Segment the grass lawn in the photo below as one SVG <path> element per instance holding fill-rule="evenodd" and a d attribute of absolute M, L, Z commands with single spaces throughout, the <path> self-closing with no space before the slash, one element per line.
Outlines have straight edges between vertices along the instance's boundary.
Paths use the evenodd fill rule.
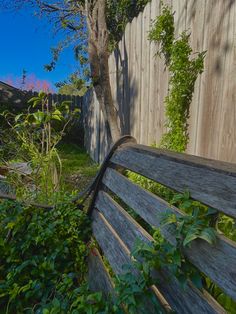
<path fill-rule="evenodd" d="M 72 191 L 73 190 L 78 190 L 80 191 L 86 188 L 86 187 L 95 176 L 99 168 L 98 164 L 94 163 L 90 157 L 86 152 L 84 148 L 82 148 L 75 144 L 61 143 L 58 147 L 59 154 L 61 158 L 62 164 L 62 175 L 64 179 L 65 185 L 66 190 Z"/>

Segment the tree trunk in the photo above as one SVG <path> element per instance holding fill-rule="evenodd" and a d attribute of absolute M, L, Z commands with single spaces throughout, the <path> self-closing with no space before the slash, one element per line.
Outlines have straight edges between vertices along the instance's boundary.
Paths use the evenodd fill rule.
<path fill-rule="evenodd" d="M 109 57 L 108 44 L 109 37 L 106 22 L 106 0 L 86 0 L 86 13 L 89 36 L 88 44 L 90 67 L 91 65 L 91 74 L 96 95 L 104 116 L 105 123 L 108 134 L 108 138 L 111 142 L 115 142 L 120 137 L 121 133 L 118 124 L 118 114 L 113 102 L 110 82 L 108 60 Z"/>

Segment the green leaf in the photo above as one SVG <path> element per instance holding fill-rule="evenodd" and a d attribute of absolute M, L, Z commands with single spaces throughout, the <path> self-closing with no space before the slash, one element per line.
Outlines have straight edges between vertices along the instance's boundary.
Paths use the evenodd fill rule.
<path fill-rule="evenodd" d="M 32 97 L 29 101 L 28 99 L 28 103 L 31 103 L 36 101 L 40 101 L 42 100 L 38 97 Z"/>
<path fill-rule="evenodd" d="M 38 111 L 34 113 L 33 114 L 33 115 L 37 123 L 39 123 L 43 122 L 44 118 L 45 118 L 45 114 L 43 112 L 39 111 Z"/>
<path fill-rule="evenodd" d="M 183 242 L 183 246 L 186 246 L 187 245 L 194 240 L 198 238 L 198 235 L 196 234 L 194 234 L 188 233 Z"/>
<path fill-rule="evenodd" d="M 17 121 L 24 115 L 22 114 L 18 114 L 20 115 L 16 115 L 15 118 L 15 122 L 19 122 Z"/>
<path fill-rule="evenodd" d="M 40 100 L 35 100 L 33 104 L 33 108 L 35 108 L 39 103 L 40 105 L 42 101 L 39 99 Z"/>
<path fill-rule="evenodd" d="M 210 228 L 204 228 L 206 229 L 202 230 L 198 237 L 206 241 L 211 244 L 214 244 L 216 241 L 216 232 L 213 228 L 209 227 Z"/>

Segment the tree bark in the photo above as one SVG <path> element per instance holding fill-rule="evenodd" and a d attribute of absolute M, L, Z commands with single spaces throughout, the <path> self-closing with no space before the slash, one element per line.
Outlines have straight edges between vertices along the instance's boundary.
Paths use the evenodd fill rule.
<path fill-rule="evenodd" d="M 108 44 L 109 36 L 106 21 L 106 0 L 86 0 L 86 13 L 89 36 L 88 43 L 89 58 L 91 69 L 91 74 L 96 95 L 104 116 L 105 123 L 108 134 L 108 138 L 111 142 L 115 142 L 121 135 L 121 132 L 118 126 L 118 114 L 113 102 L 110 83 L 108 59 L 109 57 Z"/>

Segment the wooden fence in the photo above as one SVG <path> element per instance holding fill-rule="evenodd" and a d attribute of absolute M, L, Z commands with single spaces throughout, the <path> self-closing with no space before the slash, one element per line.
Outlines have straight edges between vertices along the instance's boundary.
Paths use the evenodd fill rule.
<path fill-rule="evenodd" d="M 191 107 L 189 126 L 190 141 L 188 146 L 187 153 L 236 163 L 236 44 L 236 0 L 166 0 L 165 3 L 171 4 L 175 15 L 176 37 L 184 30 L 191 32 L 190 43 L 194 52 L 207 50 L 204 73 L 197 80 Z M 150 145 L 154 143 L 158 144 L 165 129 L 164 125 L 165 121 L 164 99 L 167 94 L 168 84 L 168 73 L 162 60 L 155 56 L 157 49 L 156 45 L 147 40 L 151 22 L 160 12 L 160 0 L 154 0 L 147 5 L 142 13 L 126 26 L 125 32 L 117 50 L 111 55 L 109 60 L 111 84 L 114 102 L 119 114 L 121 121 L 122 134 L 131 134 L 137 139 L 138 143 Z M 86 119 L 86 146 L 92 157 L 99 162 L 103 159 L 108 147 L 104 130 L 103 118 L 97 100 L 91 93 L 85 97 L 84 108 L 89 114 Z"/>
<path fill-rule="evenodd" d="M 8 104 L 12 106 L 16 109 L 21 109 L 27 106 L 27 103 L 29 99 L 38 95 L 38 92 L 28 91 L 23 91 L 3 82 L 0 81 L 0 106 L 1 104 L 5 105 Z M 74 108 L 81 108 L 82 106 L 82 97 L 78 96 L 59 94 L 53 93 L 55 94 L 49 93 L 48 96 L 49 104 L 50 106 L 53 102 L 57 102 L 70 101 L 71 103 L 71 107 Z"/>

